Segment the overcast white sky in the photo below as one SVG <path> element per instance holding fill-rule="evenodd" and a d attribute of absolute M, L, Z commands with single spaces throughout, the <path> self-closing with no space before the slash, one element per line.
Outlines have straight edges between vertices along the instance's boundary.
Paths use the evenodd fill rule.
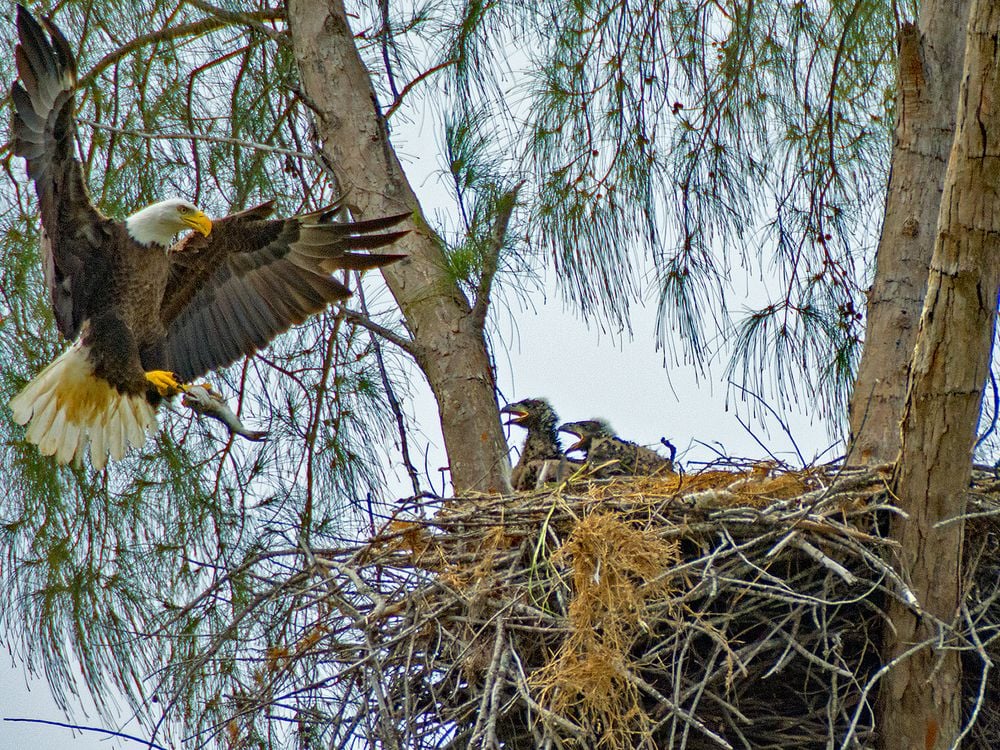
<path fill-rule="evenodd" d="M 13 722 L 8 719 L 27 719 L 66 723 L 109 729 L 127 734 L 144 735 L 144 731 L 123 712 L 120 726 L 109 726 L 99 719 L 91 701 L 84 699 L 72 718 L 67 718 L 57 707 L 44 680 L 28 679 L 23 667 L 14 664 L 6 652 L 0 664 L 0 750 L 116 750 L 123 749 L 140 750 L 148 745 L 122 740 L 109 740 L 108 735 L 98 732 L 81 732 L 58 726 L 24 722 Z"/>

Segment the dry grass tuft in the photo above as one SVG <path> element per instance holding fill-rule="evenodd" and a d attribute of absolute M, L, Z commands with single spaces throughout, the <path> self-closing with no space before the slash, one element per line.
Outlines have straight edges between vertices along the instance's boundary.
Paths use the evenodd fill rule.
<path fill-rule="evenodd" d="M 651 737 L 652 721 L 641 709 L 641 697 L 637 688 L 628 678 L 628 669 L 621 653 L 600 643 L 598 639 L 591 639 L 583 648 L 580 642 L 567 641 L 551 661 L 543 666 L 531 677 L 530 684 L 538 691 L 538 704 L 554 714 L 575 717 L 584 733 L 596 741 L 595 747 L 611 750 L 622 750 Z"/>
<path fill-rule="evenodd" d="M 571 638 L 581 634 L 584 639 L 599 637 L 606 643 L 624 647 L 628 636 L 639 627 L 650 603 L 667 602 L 668 580 L 659 576 L 680 561 L 679 544 L 673 540 L 664 540 L 648 525 L 643 529 L 623 522 L 617 514 L 597 512 L 585 517 L 571 530 L 567 541 L 552 554 L 553 565 L 569 564 L 572 572 L 572 588 L 574 595 L 568 608 L 569 620 L 574 632 Z"/>
<path fill-rule="evenodd" d="M 679 543 L 663 540 L 648 524 L 644 528 L 624 522 L 617 514 L 596 512 L 581 519 L 552 557 L 553 566 L 570 565 L 572 597 L 568 606 L 569 633 L 552 659 L 530 676 L 529 685 L 536 692 L 538 704 L 554 714 L 579 716 L 587 731 L 598 738 L 598 747 L 614 750 L 630 747 L 636 737 L 649 737 L 652 725 L 641 709 L 639 691 L 629 678 L 628 654 L 648 627 L 645 621 L 652 605 L 669 605 L 669 580 L 660 575 L 679 561 Z"/>

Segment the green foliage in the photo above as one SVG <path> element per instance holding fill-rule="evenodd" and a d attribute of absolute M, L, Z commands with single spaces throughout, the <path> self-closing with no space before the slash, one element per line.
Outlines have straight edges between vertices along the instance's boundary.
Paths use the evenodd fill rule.
<path fill-rule="evenodd" d="M 503 157 L 491 143 L 488 135 L 491 124 L 488 110 L 454 112 L 444 119 L 444 148 L 461 222 L 445 250 L 451 277 L 475 295 L 484 275 L 491 273 L 494 263 L 504 264 L 509 284 L 521 284 L 527 269 L 518 256 L 516 238 L 520 229 L 515 225 L 509 227 L 497 246 L 495 226 L 498 215 L 513 208 L 510 201 L 516 201 L 514 178 L 503 166 Z"/>
<path fill-rule="evenodd" d="M 887 4 L 837 0 L 826 3 L 664 1 L 643 4 L 582 0 L 531 4 L 466 2 L 457 9 L 436 7 L 428 27 L 443 30 L 436 52 L 424 67 L 444 66 L 453 135 L 468 121 L 484 136 L 467 142 L 458 162 L 449 150 L 449 172 L 484 163 L 513 183 L 524 179 L 517 231 L 503 252 L 519 262 L 499 275 L 516 286 L 519 271 L 552 260 L 561 290 L 587 318 L 627 329 L 631 304 L 642 295 L 659 297 L 659 341 L 678 358 L 702 364 L 729 357 L 731 372 L 771 372 L 767 390 L 793 401 L 804 389 L 834 417 L 839 416 L 858 345 L 862 321 L 848 316 L 848 324 L 787 326 L 782 367 L 771 369 L 766 332 L 783 327 L 778 318 L 761 328 L 760 316 L 784 316 L 786 310 L 860 308 L 885 189 L 893 112 L 896 14 L 916 12 Z M 462 243 L 451 253 L 456 276 L 475 275 L 478 251 Z M 459 179 L 455 186 L 460 205 L 464 188 Z"/>

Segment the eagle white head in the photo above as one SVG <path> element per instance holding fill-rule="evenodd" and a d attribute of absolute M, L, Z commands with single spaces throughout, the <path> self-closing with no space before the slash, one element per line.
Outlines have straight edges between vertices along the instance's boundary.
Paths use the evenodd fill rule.
<path fill-rule="evenodd" d="M 208 216 L 189 201 L 178 198 L 172 198 L 148 206 L 129 216 L 125 221 L 126 228 L 131 238 L 143 245 L 156 245 L 167 248 L 177 233 L 192 229 L 206 236 L 210 235 L 212 223 Z"/>

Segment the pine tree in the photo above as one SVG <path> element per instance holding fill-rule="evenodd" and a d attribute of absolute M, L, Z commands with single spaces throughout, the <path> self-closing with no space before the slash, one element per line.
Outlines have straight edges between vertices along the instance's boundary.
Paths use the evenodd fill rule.
<path fill-rule="evenodd" d="M 119 216 L 170 191 L 188 195 L 217 215 L 277 194 L 288 213 L 345 195 L 357 217 L 412 210 L 417 229 L 402 242 L 411 259 L 386 270 L 385 282 L 404 321 L 385 303 L 329 312 L 219 377 L 251 414 L 268 420 L 272 439 L 262 447 L 210 439 L 211 428 L 174 413 L 153 448 L 102 474 L 53 468 L 21 443 L 17 429 L 5 421 L 4 477 L 13 494 L 2 512 L 8 585 L 19 605 L 3 609 L 4 625 L 45 634 L 29 657 L 44 667 L 58 694 L 76 658 L 95 696 L 114 686 L 142 708 L 153 691 L 176 696 L 197 730 L 224 718 L 255 683 L 244 649 L 274 668 L 283 657 L 268 644 L 301 642 L 311 636 L 309 615 L 272 596 L 313 544 L 334 544 L 352 502 L 379 489 L 376 445 L 401 422 L 391 407 L 395 357 L 412 357 L 436 394 L 455 490 L 507 491 L 510 471 L 496 404 L 489 337 L 498 295 L 519 292 L 531 274 L 551 262 L 565 298 L 596 324 L 625 329 L 645 271 L 652 269 L 660 308 L 660 344 L 703 365 L 728 357 L 727 374 L 782 402 L 806 400 L 834 421 L 850 414 L 858 461 L 894 461 L 912 351 L 918 352 L 904 425 L 897 489 L 901 503 L 938 510 L 896 530 L 916 580 L 918 558 L 948 560 L 950 573 L 932 613 L 947 620 L 960 598 L 955 526 L 921 552 L 912 540 L 943 515 L 957 513 L 988 364 L 996 290 L 982 262 L 970 274 L 986 300 L 960 331 L 937 330 L 934 305 L 950 280 L 945 212 L 938 214 L 939 185 L 966 210 L 962 179 L 991 191 L 989 176 L 945 179 L 944 158 L 957 171 L 972 149 L 968 127 L 951 142 L 962 58 L 968 80 L 990 93 L 993 61 L 975 45 L 997 22 L 982 2 L 966 56 L 966 0 L 923 2 L 915 28 L 900 17 L 917 11 L 888 3 L 731 2 L 374 4 L 345 7 L 340 0 L 290 0 L 286 11 L 251 1 L 219 8 L 197 0 L 178 5 L 151 0 L 143 4 L 64 3 L 55 19 L 80 46 L 80 147 L 96 203 Z M 0 392 L 7 398 L 58 349 L 37 265 L 33 196 L 8 148 L 1 218 L 5 252 L 0 269 Z M 405 118 L 437 116 L 457 218 L 438 227 L 424 214 L 393 141 Z M 922 408 L 956 387 L 970 400 L 946 428 L 961 441 L 930 456 L 928 439 L 945 427 L 940 410 Z M 935 379 L 933 365 L 949 361 L 956 343 L 965 341 L 979 362 L 962 384 Z M 731 302 L 737 274 L 766 278 L 767 302 L 749 312 Z M 883 201 L 885 210 L 862 357 L 863 291 Z M 947 747 L 957 730 L 954 707 L 935 717 L 935 746 Z M 925 728 L 927 706 L 887 716 L 887 725 Z M 161 629 L 180 636 L 166 656 L 155 641 L 130 636 Z M 222 578 L 231 596 L 227 601 L 200 601 L 206 582 Z M 948 488 L 913 481 L 938 470 L 952 473 Z M 934 678 L 952 685 L 959 665 L 951 663 Z M 243 737 L 261 737 L 266 730 L 251 721 Z M 850 397 L 860 358 L 862 380 Z"/>

